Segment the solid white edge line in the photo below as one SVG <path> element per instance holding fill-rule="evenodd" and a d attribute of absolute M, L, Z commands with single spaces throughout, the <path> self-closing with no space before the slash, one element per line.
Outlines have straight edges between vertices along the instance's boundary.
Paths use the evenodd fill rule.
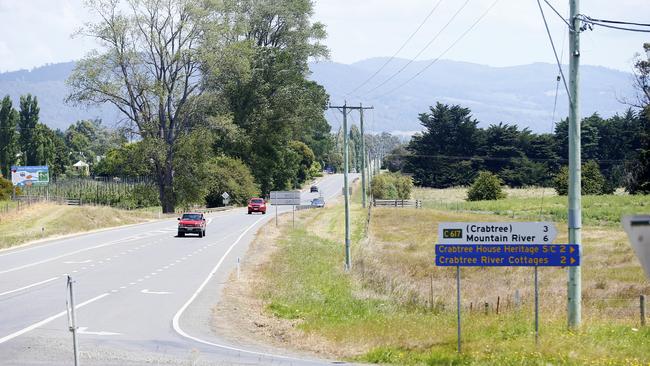
<path fill-rule="evenodd" d="M 49 279 L 35 283 L 16 289 L 0 293 L 0 297 L 6 295 L 33 287 L 50 282 L 60 278 L 61 277 L 54 277 Z"/>
<path fill-rule="evenodd" d="M 189 335 L 180 327 L 179 322 L 180 318 L 189 305 L 193 302 L 217 271 L 233 248 L 235 247 L 248 232 L 266 217 L 262 217 L 246 229 L 228 249 L 200 286 L 192 295 L 188 301 L 182 306 L 174 316 L 172 322 L 173 329 L 181 336 L 194 341 L 204 344 L 224 349 L 256 355 L 274 358 L 279 358 L 292 360 L 309 361 L 309 360 L 300 358 L 252 351 L 215 343 L 211 342 Z"/>
<path fill-rule="evenodd" d="M 17 337 L 49 323 L 67 314 L 67 311 L 63 311 L 61 312 L 29 326 L 2 338 L 0 338 L 0 344 L 4 343 Z M 86 301 L 80 304 L 75 306 L 75 309 L 78 309 L 103 298 L 110 295 L 109 293 L 105 293 Z"/>

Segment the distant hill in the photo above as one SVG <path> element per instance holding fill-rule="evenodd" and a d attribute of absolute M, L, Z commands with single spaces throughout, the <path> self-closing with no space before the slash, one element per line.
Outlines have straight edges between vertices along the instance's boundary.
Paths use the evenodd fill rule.
<path fill-rule="evenodd" d="M 348 65 L 331 62 L 313 63 L 311 67 L 313 73 L 311 78 L 324 86 L 330 94 L 332 103 L 341 104 L 345 98 L 349 104 L 357 105 L 361 102 L 374 106 L 374 123 L 369 127 L 377 131 L 402 131 L 409 132 L 421 130 L 417 115 L 428 111 L 428 107 L 438 102 L 458 104 L 471 109 L 475 118 L 484 126 L 494 123 L 503 122 L 528 127 L 535 132 L 550 132 L 556 82 L 557 70 L 556 65 L 540 63 L 510 67 L 493 67 L 471 63 L 441 60 L 413 81 L 392 94 L 383 95 L 422 69 L 430 61 L 414 62 L 390 82 L 373 92 L 364 93 L 382 82 L 404 65 L 408 60 L 395 59 L 368 84 L 355 93 L 363 96 L 345 95 L 364 81 L 384 64 L 387 58 L 374 58 Z M 583 66 L 581 70 L 582 88 L 582 114 L 586 116 L 596 112 L 605 118 L 624 111 L 628 108 L 618 100 L 634 95 L 631 74 L 602 67 Z M 564 87 L 560 84 L 556 120 L 567 117 L 568 103 Z M 342 116 L 328 113 L 328 121 L 337 129 Z"/>
<path fill-rule="evenodd" d="M 500 68 L 470 63 L 441 60 L 415 80 L 391 95 L 382 95 L 421 69 L 428 61 L 414 62 L 390 82 L 372 93 L 363 93 L 387 78 L 408 62 L 402 59 L 395 59 L 366 86 L 356 92 L 364 97 L 345 95 L 378 69 L 388 59 L 384 58 L 373 58 L 349 65 L 331 62 L 311 63 L 312 74 L 310 78 L 325 86 L 330 95 L 332 104 L 340 104 L 345 99 L 351 104 L 362 103 L 375 106 L 375 110 L 367 113 L 368 130 L 394 132 L 399 131 L 408 134 L 421 129 L 417 117 L 437 102 L 460 104 L 471 109 L 474 115 L 484 126 L 500 122 L 512 123 L 528 127 L 537 132 L 547 132 L 551 130 L 551 117 L 555 92 L 557 69 L 555 65 L 539 63 L 527 65 Z M 65 128 L 80 119 L 100 118 L 109 126 L 115 125 L 122 118 L 115 108 L 109 106 L 88 109 L 66 105 L 64 100 L 68 92 L 65 80 L 74 68 L 74 62 L 47 65 L 31 70 L 0 73 L 0 96 L 10 94 L 17 108 L 19 95 L 30 93 L 38 97 L 41 110 L 41 121 L 54 128 Z M 601 67 L 583 66 L 581 70 L 582 80 L 582 114 L 586 116 L 596 112 L 605 117 L 622 112 L 628 107 L 618 101 L 633 94 L 631 74 Z M 567 114 L 567 99 L 561 84 L 556 119 L 564 118 Z M 326 114 L 335 131 L 342 117 L 333 111 Z M 352 115 L 353 121 L 358 121 L 358 116 Z"/>
<path fill-rule="evenodd" d="M 9 94 L 13 101 L 14 108 L 19 109 L 19 97 L 28 93 L 35 95 L 38 99 L 40 110 L 40 121 L 52 128 L 64 129 L 79 120 L 100 118 L 106 125 L 113 126 L 122 118 L 116 109 L 109 106 L 98 108 L 73 107 L 64 103 L 68 90 L 65 81 L 74 68 L 75 62 L 51 64 L 36 68 L 30 71 L 24 70 L 0 73 L 0 98 Z"/>

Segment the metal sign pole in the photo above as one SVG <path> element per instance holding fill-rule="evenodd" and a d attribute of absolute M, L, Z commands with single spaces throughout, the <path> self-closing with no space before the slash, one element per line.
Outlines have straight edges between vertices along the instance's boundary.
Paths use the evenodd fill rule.
<path fill-rule="evenodd" d="M 76 318 L 74 301 L 73 282 L 74 282 L 70 276 L 67 276 L 67 282 L 68 296 L 69 304 L 66 306 L 68 315 L 68 321 L 69 329 L 72 333 L 73 342 L 74 364 L 75 366 L 79 366 L 79 359 L 77 339 L 77 333 Z"/>
<path fill-rule="evenodd" d="M 538 266 L 534 266 L 534 286 L 535 308 L 535 338 L 536 346 L 539 342 L 539 302 L 538 279 Z"/>
<path fill-rule="evenodd" d="M 275 206 L 275 216 L 276 228 L 278 225 L 278 208 L 276 204 Z"/>
<path fill-rule="evenodd" d="M 292 228 L 295 228 L 295 205 L 292 205 Z"/>
<path fill-rule="evenodd" d="M 461 293 L 460 270 L 460 266 L 457 266 L 456 281 L 457 279 L 457 352 L 461 354 Z"/>

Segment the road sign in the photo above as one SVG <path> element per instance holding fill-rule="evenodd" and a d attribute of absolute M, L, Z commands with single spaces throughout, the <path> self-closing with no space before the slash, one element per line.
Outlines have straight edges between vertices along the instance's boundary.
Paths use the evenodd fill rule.
<path fill-rule="evenodd" d="M 579 246 L 567 244 L 531 244 L 525 245 L 517 244 L 438 244 L 435 246 L 436 256 L 436 266 L 443 266 L 536 266 L 559 267 L 580 266 Z"/>
<path fill-rule="evenodd" d="M 43 186 L 49 184 L 49 170 L 48 166 L 11 166 L 11 179 L 14 186 Z"/>
<path fill-rule="evenodd" d="M 622 221 L 623 226 L 629 237 L 631 245 L 641 264 L 645 272 L 647 278 L 650 279 L 650 215 L 642 215 L 638 216 L 630 216 L 624 217 Z"/>
<path fill-rule="evenodd" d="M 549 244 L 553 242 L 557 235 L 557 230 L 554 223 L 548 222 L 445 222 L 438 225 L 438 242 L 446 244 Z"/>
<path fill-rule="evenodd" d="M 224 200 L 226 200 L 230 198 L 230 195 L 226 192 L 225 192 L 221 195 Z"/>
<path fill-rule="evenodd" d="M 296 206 L 301 204 L 301 191 L 271 191 L 270 194 L 270 198 L 271 204 L 276 206 L 283 205 L 292 205 Z"/>

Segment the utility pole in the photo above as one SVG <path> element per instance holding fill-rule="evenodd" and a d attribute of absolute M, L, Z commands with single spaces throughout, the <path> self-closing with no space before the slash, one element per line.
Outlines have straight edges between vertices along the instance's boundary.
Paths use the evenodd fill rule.
<path fill-rule="evenodd" d="M 362 111 L 365 109 L 371 109 L 374 107 L 352 107 L 348 106 L 346 101 L 343 106 L 329 106 L 330 110 L 332 108 L 339 109 L 343 114 L 344 151 L 344 191 L 345 213 L 345 270 L 348 271 L 351 269 L 350 241 L 350 200 L 348 176 L 349 172 L 349 141 L 347 121 L 348 110 L 358 110 Z M 363 140 L 363 131 L 362 133 L 362 142 Z"/>
<path fill-rule="evenodd" d="M 570 105 L 569 122 L 569 185 L 568 198 L 569 202 L 568 221 L 569 243 L 579 245 L 580 256 L 582 255 L 581 236 L 581 221 L 582 217 L 581 210 L 581 143 L 580 96 L 579 90 L 580 84 L 579 68 L 580 64 L 580 33 L 581 23 L 578 17 L 579 11 L 579 0 L 570 0 L 570 22 L 573 28 L 569 29 L 570 49 L 569 87 L 570 91 L 569 101 Z M 569 328 L 578 328 L 581 322 L 581 266 L 569 267 L 568 274 L 568 307 L 567 311 Z"/>
<path fill-rule="evenodd" d="M 362 207 L 366 208 L 366 173 L 367 168 L 366 159 L 365 136 L 364 131 L 364 109 L 373 109 L 373 107 L 364 108 L 361 103 L 359 107 L 360 117 L 360 130 L 361 136 L 362 154 Z"/>

